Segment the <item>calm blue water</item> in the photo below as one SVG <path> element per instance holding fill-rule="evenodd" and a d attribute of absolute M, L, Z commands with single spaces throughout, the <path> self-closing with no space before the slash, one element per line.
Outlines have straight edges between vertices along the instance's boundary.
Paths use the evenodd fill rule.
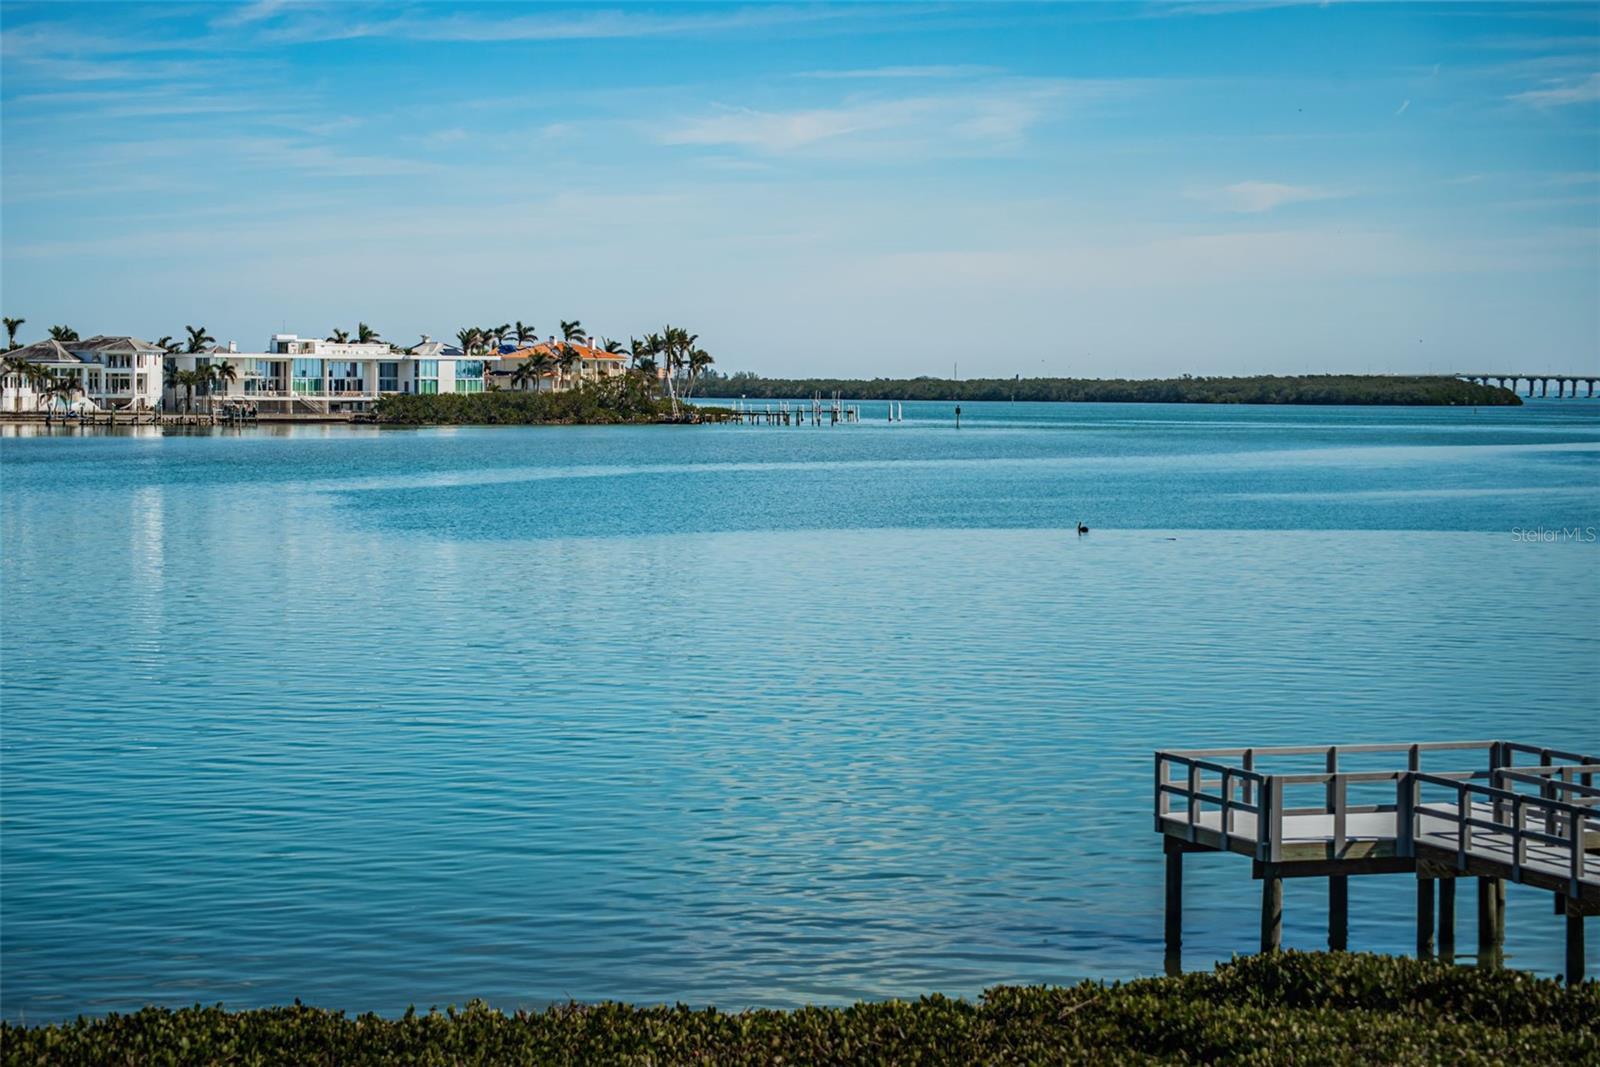
<path fill-rule="evenodd" d="M 888 425 L 880 403 L 859 426 L 422 430 L 326 427 L 164 436 L 61 434 L 0 439 L 4 549 L 0 573 L 0 1013 L 37 1020 L 158 1003 L 309 1004 L 388 1012 L 482 996 L 505 1008 L 571 998 L 777 1006 L 1153 973 L 1162 969 L 1160 845 L 1150 826 L 1150 752 L 1158 746 L 1519 736 L 1571 747 L 1600 748 L 1600 543 L 1520 539 L 1515 530 L 1600 527 L 1600 402 L 1546 402 L 1508 411 L 967 404 L 959 433 L 944 405 L 906 405 L 908 422 Z M 1244 861 L 1190 862 L 1185 965 L 1199 967 L 1254 947 L 1258 898 Z M 1409 880 L 1376 877 L 1352 885 L 1352 946 L 1405 953 L 1413 941 Z M 1560 928 L 1545 896 L 1511 889 L 1511 963 L 1550 973 L 1561 965 Z M 1325 937 L 1321 882 L 1288 885 L 1286 943 L 1313 948 Z M 1461 942 L 1470 945 L 1470 896 L 1462 902 Z"/>

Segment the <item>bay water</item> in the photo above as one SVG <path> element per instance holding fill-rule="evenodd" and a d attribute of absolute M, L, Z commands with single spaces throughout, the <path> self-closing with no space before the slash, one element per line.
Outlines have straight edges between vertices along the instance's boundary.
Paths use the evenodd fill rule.
<path fill-rule="evenodd" d="M 306 1004 L 390 1013 L 482 997 L 502 1008 L 605 999 L 745 1007 L 979 992 L 993 984 L 1132 977 L 1162 970 L 1162 856 L 1151 818 L 1151 753 L 1158 747 L 1510 738 L 1594 751 L 1600 742 L 1600 399 L 1481 410 L 978 404 L 906 404 L 904 423 L 868 402 L 860 424 L 815 427 L 273 428 L 192 432 L 3 429 L 0 456 L 0 1014 L 32 1022 L 165 1003 Z M 1242 858 L 1201 856 L 1188 862 L 1184 965 L 1198 968 L 1255 948 L 1258 896 Z M 1408 953 L 1414 937 L 1410 878 L 1352 880 L 1351 947 Z M 1509 964 L 1551 974 L 1561 967 L 1561 924 L 1545 895 L 1510 887 Z M 1325 937 L 1323 882 L 1287 884 L 1284 943 L 1319 948 Z M 1469 896 L 1458 939 L 1471 946 Z"/>

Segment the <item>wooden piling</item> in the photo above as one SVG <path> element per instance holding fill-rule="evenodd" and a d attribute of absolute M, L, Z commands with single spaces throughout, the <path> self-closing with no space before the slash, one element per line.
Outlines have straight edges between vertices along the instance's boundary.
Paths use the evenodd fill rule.
<path fill-rule="evenodd" d="M 1456 879 L 1452 877 L 1438 879 L 1439 898 L 1438 903 L 1438 948 L 1440 955 L 1447 960 L 1452 960 L 1455 952 L 1455 899 Z"/>
<path fill-rule="evenodd" d="M 1328 882 L 1329 896 L 1329 914 L 1328 945 L 1329 951 L 1346 951 L 1348 947 L 1348 876 L 1335 875 L 1330 877 Z"/>
<path fill-rule="evenodd" d="M 1275 952 L 1281 949 L 1282 931 L 1283 887 L 1280 867 L 1276 864 L 1264 864 L 1262 874 L 1261 953 Z"/>
<path fill-rule="evenodd" d="M 1584 924 L 1584 917 L 1576 908 L 1568 907 L 1565 914 L 1566 930 L 1565 976 L 1568 986 L 1575 985 L 1583 981 L 1585 965 Z"/>
<path fill-rule="evenodd" d="M 1435 922 L 1434 905 L 1435 879 L 1419 876 L 1416 881 L 1416 891 L 1417 913 L 1416 918 L 1417 956 L 1421 959 L 1431 959 L 1434 954 L 1434 934 Z"/>
<path fill-rule="evenodd" d="M 1183 852 L 1180 842 L 1168 837 L 1165 844 L 1166 867 L 1165 890 L 1165 949 L 1169 956 L 1178 954 L 1181 950 L 1183 869 Z"/>
<path fill-rule="evenodd" d="M 1479 876 L 1477 898 L 1478 938 L 1478 961 L 1480 966 L 1491 966 L 1496 964 L 1501 938 L 1499 931 L 1503 921 L 1497 913 L 1498 879 Z"/>
<path fill-rule="evenodd" d="M 1495 925 L 1495 948 L 1497 953 L 1503 950 L 1505 941 L 1506 921 L 1506 883 L 1504 879 L 1496 878 L 1494 882 L 1495 892 L 1495 909 L 1494 913 Z"/>

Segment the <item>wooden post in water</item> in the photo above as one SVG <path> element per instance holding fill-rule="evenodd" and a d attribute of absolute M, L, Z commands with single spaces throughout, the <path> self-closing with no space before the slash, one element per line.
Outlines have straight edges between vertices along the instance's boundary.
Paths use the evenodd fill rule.
<path fill-rule="evenodd" d="M 1435 925 L 1434 904 L 1434 893 L 1435 879 L 1419 876 L 1416 881 L 1417 907 L 1416 925 L 1417 947 L 1417 955 L 1419 959 L 1431 959 L 1434 954 L 1434 929 Z"/>
<path fill-rule="evenodd" d="M 1438 937 L 1438 949 L 1441 956 L 1448 962 L 1452 961 L 1455 953 L 1455 899 L 1456 879 L 1452 877 L 1438 879 L 1439 898 L 1438 917 L 1439 932 Z"/>
<path fill-rule="evenodd" d="M 1498 924 L 1496 878 L 1479 877 L 1477 897 L 1478 937 L 1478 962 L 1480 966 L 1497 966 L 1498 947 L 1500 943 L 1497 931 Z"/>
<path fill-rule="evenodd" d="M 1565 976 L 1568 986 L 1576 985 L 1583 981 L 1585 958 L 1584 933 L 1584 917 L 1576 908 L 1568 907 L 1565 914 L 1566 928 Z"/>
<path fill-rule="evenodd" d="M 1280 951 L 1282 938 L 1283 886 L 1280 867 L 1276 864 L 1263 864 L 1262 873 L 1262 892 L 1260 952 L 1265 953 Z"/>
<path fill-rule="evenodd" d="M 1165 878 L 1165 919 L 1164 942 L 1170 970 L 1172 964 L 1181 954 L 1183 868 L 1183 850 L 1180 842 L 1168 836 L 1164 842 L 1166 863 Z"/>
<path fill-rule="evenodd" d="M 1494 919 L 1495 923 L 1495 950 L 1498 957 L 1503 951 L 1505 939 L 1506 921 L 1506 882 L 1503 878 L 1494 879 L 1495 899 Z"/>
<path fill-rule="evenodd" d="M 1330 877 L 1328 882 L 1329 898 L 1329 914 L 1328 947 L 1330 951 L 1348 951 L 1348 876 L 1336 875 Z"/>

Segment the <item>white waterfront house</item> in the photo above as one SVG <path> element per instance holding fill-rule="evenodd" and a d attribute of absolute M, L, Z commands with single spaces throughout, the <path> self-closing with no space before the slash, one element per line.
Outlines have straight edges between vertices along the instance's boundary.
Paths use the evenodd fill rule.
<path fill-rule="evenodd" d="M 157 409 L 161 403 L 165 349 L 134 337 L 97 335 L 86 339 L 61 342 L 49 338 L 5 353 L 6 361 L 30 364 L 52 380 L 76 379 L 77 391 L 66 393 L 48 390 L 44 382 L 14 370 L 0 378 L 0 412 L 24 412 L 60 409 L 133 412 Z"/>
<path fill-rule="evenodd" d="M 485 385 L 485 360 L 426 338 L 409 350 L 398 349 L 385 342 L 332 341 L 284 333 L 273 335 L 267 352 L 239 352 L 233 344 L 199 353 L 181 353 L 167 357 L 172 371 L 183 371 L 227 363 L 237 378 L 213 386 L 205 400 L 211 404 L 250 404 L 265 412 L 318 414 L 365 411 L 385 393 L 415 393 L 422 394 L 483 392 Z M 168 407 L 183 407 L 190 392 L 174 383 L 166 389 Z"/>

